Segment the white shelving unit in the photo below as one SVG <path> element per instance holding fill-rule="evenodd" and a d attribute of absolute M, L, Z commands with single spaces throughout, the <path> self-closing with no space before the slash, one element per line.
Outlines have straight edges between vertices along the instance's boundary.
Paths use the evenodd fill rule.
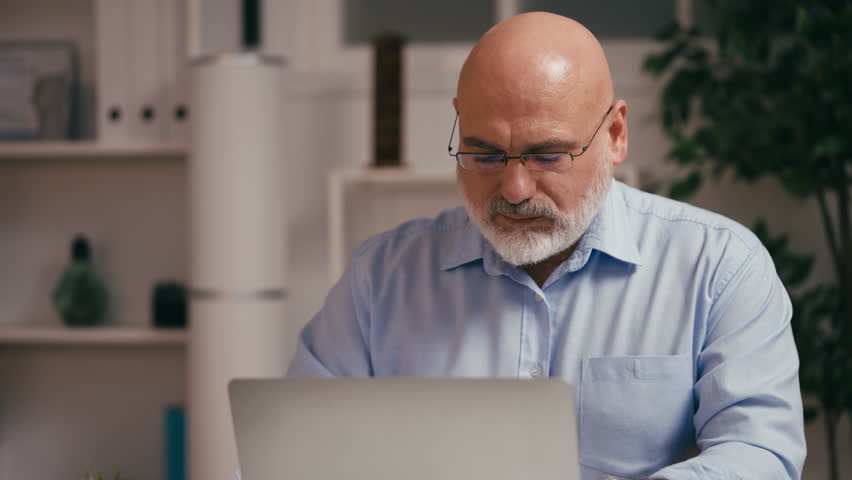
<path fill-rule="evenodd" d="M 103 470 L 107 476 L 119 468 L 123 477 L 150 480 L 163 478 L 163 408 L 185 402 L 185 352 L 189 332 L 185 329 L 158 329 L 148 326 L 151 288 L 156 280 L 184 280 L 186 269 L 186 163 L 188 145 L 170 140 L 144 142 L 108 143 L 95 140 L 94 106 L 98 95 L 95 26 L 95 0 L 10 0 L 0 8 L 0 41 L 58 40 L 73 42 L 78 53 L 79 106 L 79 136 L 87 140 L 57 141 L 0 142 L 0 271 L 0 464 L 0 479 L 35 478 L 81 478 L 86 468 Z M 75 233 L 85 233 L 92 242 L 94 260 L 110 291 L 110 324 L 87 328 L 63 327 L 50 303 L 50 292 L 68 260 L 68 243 Z"/>
<path fill-rule="evenodd" d="M 329 209 L 328 213 L 329 247 L 329 282 L 334 283 L 342 274 L 355 247 L 371 236 L 393 227 L 406 220 L 422 216 L 434 215 L 443 209 L 462 204 L 456 188 L 454 170 L 438 170 L 434 171 L 387 167 L 383 168 L 333 170 L 329 176 Z"/>
<path fill-rule="evenodd" d="M 0 332 L 0 347 L 5 345 L 24 346 L 113 346 L 175 346 L 180 347 L 186 344 L 188 335 L 186 329 L 166 329 L 119 327 L 93 327 L 87 328 L 49 327 L 1 327 Z"/>

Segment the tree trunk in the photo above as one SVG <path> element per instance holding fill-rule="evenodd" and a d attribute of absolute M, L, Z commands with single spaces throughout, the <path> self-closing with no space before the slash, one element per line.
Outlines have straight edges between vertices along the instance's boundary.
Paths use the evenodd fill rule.
<path fill-rule="evenodd" d="M 850 450 L 852 450 L 852 408 L 851 408 L 849 409 L 848 409 L 846 414 L 847 420 L 848 425 L 849 423 L 850 429 Z"/>
<path fill-rule="evenodd" d="M 849 343 L 848 348 L 852 349 L 852 299 L 852 256 L 852 213 L 850 213 L 850 194 L 845 175 L 842 171 L 837 185 L 829 187 L 829 191 L 833 194 L 837 203 L 836 228 L 834 219 L 829 211 L 828 199 L 824 188 L 818 188 L 815 192 L 819 207 L 830 255 L 835 271 L 837 282 L 838 292 L 841 296 L 841 316 L 845 321 L 845 329 Z"/>
<path fill-rule="evenodd" d="M 829 480 L 839 480 L 838 460 L 837 451 L 836 439 L 837 415 L 824 410 L 824 415 L 823 415 L 826 431 L 827 449 L 830 472 Z"/>
<path fill-rule="evenodd" d="M 852 348 L 852 307 L 849 302 L 852 297 L 852 214 L 850 214 L 850 193 L 845 169 L 842 169 L 840 177 L 841 181 L 836 191 L 838 206 L 838 219 L 840 236 L 838 258 L 841 263 L 840 268 L 842 272 L 839 279 L 839 291 L 842 296 L 841 304 L 845 311 L 847 335 L 850 340 L 849 348 Z"/>

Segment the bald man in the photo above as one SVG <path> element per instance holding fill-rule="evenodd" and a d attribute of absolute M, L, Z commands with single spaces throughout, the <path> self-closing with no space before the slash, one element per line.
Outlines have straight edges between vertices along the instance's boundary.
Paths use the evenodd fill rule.
<path fill-rule="evenodd" d="M 615 97 L 607 61 L 596 37 L 575 21 L 551 14 L 533 13 L 513 17 L 488 31 L 472 50 L 461 71 L 454 105 L 458 124 L 457 176 L 467 207 L 448 210 L 435 217 L 411 221 L 363 243 L 323 307 L 302 332 L 290 376 L 400 376 L 562 378 L 576 386 L 583 480 L 612 475 L 626 478 L 703 479 L 799 479 L 805 453 L 797 354 L 790 329 L 791 305 L 766 250 L 749 230 L 726 218 L 687 205 L 635 190 L 613 180 L 613 166 L 624 161 L 628 152 L 627 104 Z"/>

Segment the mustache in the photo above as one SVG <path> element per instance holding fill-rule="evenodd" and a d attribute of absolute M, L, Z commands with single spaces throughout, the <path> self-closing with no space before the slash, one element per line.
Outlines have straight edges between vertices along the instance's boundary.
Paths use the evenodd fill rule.
<path fill-rule="evenodd" d="M 507 214 L 531 216 L 540 216 L 553 219 L 559 215 L 559 212 L 549 205 L 528 199 L 516 204 L 510 202 L 500 195 L 490 198 L 487 207 L 488 214 L 493 217 L 502 214 Z"/>

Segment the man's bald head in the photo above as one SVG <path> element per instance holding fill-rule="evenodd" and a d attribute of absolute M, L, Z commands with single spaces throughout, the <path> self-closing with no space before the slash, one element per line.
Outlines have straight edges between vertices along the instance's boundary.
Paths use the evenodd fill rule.
<path fill-rule="evenodd" d="M 459 79 L 456 106 L 461 112 L 468 101 L 484 101 L 494 104 L 514 103 L 514 107 L 538 108 L 539 101 L 551 102 L 557 99 L 571 102 L 578 111 L 599 109 L 613 99 L 611 75 L 603 50 L 594 35 L 578 22 L 562 16 L 541 12 L 532 12 L 512 17 L 490 29 L 476 44 L 464 64 Z"/>
<path fill-rule="evenodd" d="M 470 218 L 504 260 L 516 265 L 524 265 L 539 284 L 569 255 L 602 207 L 612 180 L 613 165 L 623 162 L 627 153 L 626 102 L 614 99 L 611 76 L 603 50 L 593 34 L 574 20 L 548 13 L 529 13 L 512 17 L 489 30 L 474 47 L 462 68 L 454 105 L 458 113 L 459 151 L 466 154 L 467 165 L 458 164 L 457 171 Z M 476 162 L 486 162 L 503 153 L 503 165 L 485 172 Z M 529 154 L 541 154 L 542 164 L 533 163 Z"/>

